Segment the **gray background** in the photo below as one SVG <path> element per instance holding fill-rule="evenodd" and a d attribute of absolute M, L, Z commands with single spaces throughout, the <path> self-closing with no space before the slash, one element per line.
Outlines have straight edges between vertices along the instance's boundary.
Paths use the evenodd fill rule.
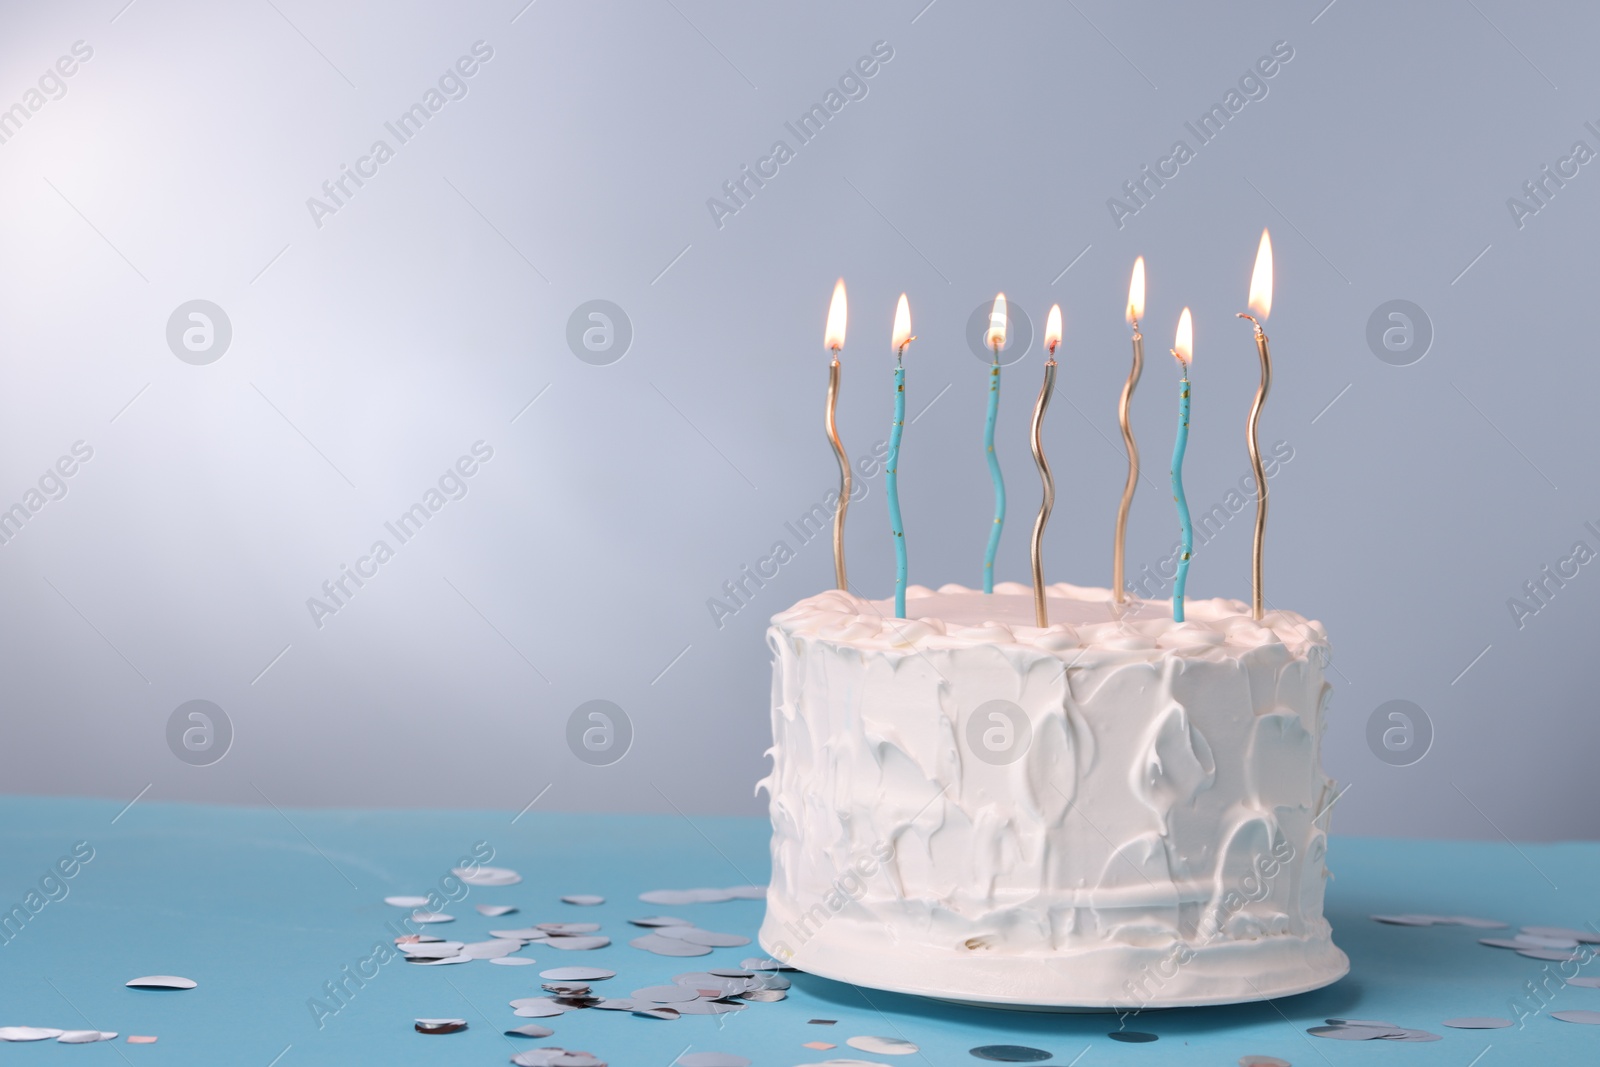
<path fill-rule="evenodd" d="M 1123 466 L 1114 407 L 1129 355 L 1121 309 L 1133 256 L 1149 261 L 1148 366 L 1134 412 L 1149 471 L 1133 510 L 1129 570 L 1165 555 L 1176 529 L 1164 481 L 1177 373 L 1165 353 L 1181 305 L 1197 316 L 1189 499 L 1205 510 L 1248 470 L 1242 431 L 1258 368 L 1241 311 L 1260 228 L 1276 240 L 1275 380 L 1262 435 L 1294 449 L 1273 485 L 1267 597 L 1325 621 L 1336 647 L 1326 767 L 1349 787 L 1334 825 L 1346 833 L 1593 838 L 1594 638 L 1600 564 L 1587 565 L 1519 628 L 1506 602 L 1600 523 L 1591 441 L 1594 255 L 1600 165 L 1586 166 L 1519 228 L 1505 202 L 1600 120 L 1593 9 L 1467 3 L 975 4 L 958 0 L 752 5 L 686 0 L 446 4 L 109 1 L 8 7 L 0 43 L 0 108 L 15 104 L 77 40 L 94 53 L 0 148 L 0 506 L 10 507 L 80 439 L 94 454 L 0 551 L 4 790 L 295 805 L 502 806 L 605 809 L 753 812 L 769 736 L 766 616 L 832 583 L 826 538 L 809 544 L 720 629 L 706 602 L 769 550 L 836 477 L 822 433 L 825 305 L 837 274 L 851 285 L 842 432 L 857 456 L 888 435 L 893 300 L 907 290 L 916 326 L 902 482 L 913 581 L 978 583 L 990 501 L 980 442 L 986 375 L 961 338 L 969 314 L 1001 288 L 1039 324 L 1053 300 L 1067 313 L 1061 388 L 1046 431 L 1062 494 L 1047 543 L 1050 578 L 1105 585 Z M 1280 40 L 1295 53 L 1252 101 L 1121 229 L 1106 201 L 1156 159 Z M 337 614 L 316 625 L 306 604 L 480 440 L 494 456 Z M 1014 497 L 999 573 L 1020 581 L 1037 487 L 1024 436 L 1041 364 L 1037 346 L 1005 373 L 1000 449 Z M 1420 363 L 1389 366 L 1367 345 L 1368 316 L 1393 298 L 1421 305 L 1436 335 Z M 886 596 L 894 565 L 877 478 L 848 531 L 853 577 L 861 590 Z M 567 347 L 568 316 L 594 298 L 619 304 L 635 332 L 624 359 L 592 366 Z M 226 759 L 199 767 L 169 752 L 169 717 L 192 699 L 219 705 L 234 731 Z M 596 767 L 569 751 L 569 716 L 589 700 L 613 700 L 632 721 L 631 751 Z M 1249 512 L 1197 554 L 1190 595 L 1248 595 Z M 209 366 L 181 362 L 165 341 L 169 315 L 195 298 L 225 309 L 232 345 Z M 480 39 L 494 55 L 407 145 L 384 130 Z M 807 145 L 785 130 L 880 40 L 894 56 Z M 1367 741 L 1375 708 L 1413 700 L 1432 722 L 1431 751 L 1411 765 Z M 719 228 L 706 201 L 782 138 L 796 157 Z M 306 202 L 381 137 L 396 154 L 319 228 Z"/>

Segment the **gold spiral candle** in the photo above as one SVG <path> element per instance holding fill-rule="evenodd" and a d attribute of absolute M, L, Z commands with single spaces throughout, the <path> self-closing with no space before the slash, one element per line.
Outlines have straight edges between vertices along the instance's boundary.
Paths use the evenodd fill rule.
<path fill-rule="evenodd" d="M 1252 562 L 1252 617 L 1257 620 L 1262 619 L 1264 608 L 1263 583 L 1263 550 L 1268 501 L 1268 485 L 1260 455 L 1258 441 L 1259 416 L 1270 388 L 1272 367 L 1268 339 L 1260 322 L 1270 316 L 1273 285 L 1273 259 L 1269 232 L 1264 228 L 1250 284 L 1249 306 L 1254 315 L 1240 312 L 1237 316 L 1252 322 L 1261 371 L 1260 383 L 1247 420 L 1247 443 L 1257 490 L 1257 506 L 1254 530 Z"/>
<path fill-rule="evenodd" d="M 1057 364 L 1054 355 L 1062 337 L 1062 325 L 1059 305 L 1053 305 L 1048 316 L 1044 342 L 1049 354 L 1044 370 L 1044 378 L 1032 419 L 1030 437 L 1032 452 L 1042 482 L 1042 498 L 1031 538 L 1031 561 L 1036 623 L 1041 629 L 1048 626 L 1048 613 L 1042 563 L 1042 538 L 1054 504 L 1055 488 L 1052 473 L 1042 447 L 1042 422 L 1054 389 Z"/>
<path fill-rule="evenodd" d="M 840 278 L 836 284 L 830 304 L 825 331 L 825 345 L 833 354 L 830 370 L 825 416 L 825 429 L 840 468 L 840 488 L 833 522 L 833 545 L 837 588 L 847 590 L 847 580 L 843 538 L 846 514 L 852 487 L 851 471 L 847 456 L 838 435 L 836 421 L 836 406 L 841 378 L 841 366 L 838 355 L 845 341 L 847 309 L 845 282 Z"/>
<path fill-rule="evenodd" d="M 1132 365 L 1121 395 L 1118 412 L 1120 425 L 1128 459 L 1128 470 L 1117 517 L 1114 548 L 1112 588 L 1114 602 L 1119 604 L 1125 602 L 1125 555 L 1127 522 L 1140 472 L 1138 451 L 1130 420 L 1131 398 L 1142 374 L 1143 340 L 1139 327 L 1145 304 L 1145 264 L 1141 256 L 1136 258 L 1130 282 L 1126 317 L 1132 328 Z"/>

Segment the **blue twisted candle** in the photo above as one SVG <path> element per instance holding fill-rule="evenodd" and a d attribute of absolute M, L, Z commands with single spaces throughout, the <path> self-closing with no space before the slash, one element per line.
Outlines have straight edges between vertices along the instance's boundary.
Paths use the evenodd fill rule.
<path fill-rule="evenodd" d="M 1178 360 L 1182 369 L 1180 385 L 1179 420 L 1171 467 L 1171 485 L 1177 508 L 1181 535 L 1181 552 L 1178 559 L 1173 592 L 1173 618 L 1175 622 L 1183 622 L 1186 581 L 1193 548 L 1193 529 L 1182 481 L 1182 466 L 1188 438 L 1190 411 L 1190 384 L 1188 376 L 1188 364 L 1192 356 L 1192 323 L 1189 308 L 1184 308 L 1180 318 L 1175 346 L 1172 353 Z"/>
<path fill-rule="evenodd" d="M 999 353 L 1005 342 L 1007 326 L 1006 296 L 1002 293 L 997 295 L 991 313 L 991 321 L 985 340 L 994 353 L 985 426 L 985 446 L 987 462 L 995 494 L 995 513 L 985 552 L 983 575 L 983 591 L 987 594 L 993 593 L 993 568 L 1005 520 L 1006 500 L 1003 476 L 994 446 L 1000 389 L 1000 372 Z"/>
<path fill-rule="evenodd" d="M 996 362 L 992 367 L 989 399 L 985 427 L 985 446 L 988 466 L 995 493 L 995 513 L 984 557 L 983 585 L 985 593 L 992 593 L 994 581 L 993 573 L 994 563 L 1002 533 L 1006 509 L 1006 497 L 1002 471 L 995 451 L 994 442 L 1000 390 L 1000 366 Z"/>
<path fill-rule="evenodd" d="M 895 611 L 896 618 L 904 619 L 906 615 L 907 555 L 898 489 L 898 472 L 899 454 L 904 424 L 905 409 L 904 370 L 903 363 L 898 357 L 894 376 L 895 386 L 894 419 L 891 430 L 885 476 L 886 493 L 896 556 Z"/>

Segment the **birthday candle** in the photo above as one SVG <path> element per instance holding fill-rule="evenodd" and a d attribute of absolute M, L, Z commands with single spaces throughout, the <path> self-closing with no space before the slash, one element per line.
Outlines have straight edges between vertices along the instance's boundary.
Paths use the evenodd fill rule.
<path fill-rule="evenodd" d="M 1192 359 L 1192 322 L 1190 309 L 1185 307 L 1181 313 L 1172 354 L 1178 360 L 1182 373 L 1180 385 L 1179 420 L 1171 467 L 1171 482 L 1178 513 L 1181 535 L 1181 551 L 1178 561 L 1173 593 L 1173 617 L 1175 622 L 1184 622 L 1184 600 L 1186 583 L 1193 545 L 1193 533 L 1190 514 L 1182 482 L 1182 466 L 1188 438 L 1190 410 L 1190 384 L 1188 374 L 1188 365 Z"/>
<path fill-rule="evenodd" d="M 905 402 L 903 354 L 913 337 L 910 333 L 910 316 L 906 295 L 902 293 L 897 305 L 892 336 L 892 345 L 896 354 L 894 414 L 886 463 L 885 483 L 890 519 L 896 554 L 895 618 L 906 618 L 907 555 L 898 489 L 899 454 L 905 419 Z"/>
<path fill-rule="evenodd" d="M 993 566 L 1005 520 L 1006 500 L 1003 476 L 994 448 L 994 441 L 1000 393 L 1000 372 L 999 353 L 1006 343 L 1007 327 L 1007 306 L 1004 292 L 997 294 L 992 308 L 989 328 L 984 342 L 993 352 L 989 394 L 984 437 L 987 462 L 995 494 L 995 513 L 984 557 L 983 588 L 985 593 L 993 593 Z"/>
<path fill-rule="evenodd" d="M 1263 616 L 1262 565 L 1264 535 L 1267 514 L 1268 484 L 1260 456 L 1257 438 L 1259 416 L 1271 384 L 1271 360 L 1268 339 L 1261 324 L 1270 315 L 1273 287 L 1273 258 L 1269 232 L 1264 228 L 1251 280 L 1248 304 L 1254 315 L 1241 313 L 1237 316 L 1252 321 L 1261 370 L 1260 383 L 1247 420 L 1247 440 L 1257 491 L 1257 507 L 1252 556 L 1252 618 L 1259 620 Z"/>
<path fill-rule="evenodd" d="M 825 330 L 825 345 L 832 353 L 825 413 L 825 429 L 840 469 L 840 491 L 835 507 L 833 538 L 837 589 L 847 590 L 847 581 L 843 538 L 846 510 L 850 499 L 852 478 L 850 466 L 836 428 L 836 404 L 840 387 L 841 371 L 839 353 L 845 342 L 847 306 L 844 280 L 840 278 L 836 284 L 829 308 Z"/>
<path fill-rule="evenodd" d="M 1143 342 L 1139 321 L 1144 312 L 1145 296 L 1145 263 L 1141 256 L 1136 258 L 1130 281 L 1126 318 L 1132 329 L 1132 362 L 1130 372 L 1122 391 L 1118 409 L 1119 421 L 1128 459 L 1127 476 L 1117 515 L 1114 550 L 1112 590 L 1115 601 L 1120 604 L 1125 601 L 1125 558 L 1127 522 L 1140 471 L 1138 451 L 1130 420 L 1131 398 L 1142 374 Z"/>
<path fill-rule="evenodd" d="M 1043 450 L 1042 426 L 1047 407 L 1054 390 L 1057 365 L 1055 353 L 1062 336 L 1062 319 L 1059 305 L 1051 305 L 1043 341 L 1048 353 L 1041 390 L 1037 399 L 1030 432 L 1030 443 L 1042 485 L 1041 505 L 1037 515 L 1030 546 L 1036 625 L 1042 629 L 1049 625 L 1042 559 L 1042 538 L 1055 501 L 1054 478 Z"/>

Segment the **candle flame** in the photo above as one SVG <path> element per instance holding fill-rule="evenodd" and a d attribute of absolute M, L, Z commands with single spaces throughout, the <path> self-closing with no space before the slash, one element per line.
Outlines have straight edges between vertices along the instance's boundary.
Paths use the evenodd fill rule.
<path fill-rule="evenodd" d="M 1007 328 L 1007 304 L 1005 295 L 1002 291 L 996 297 L 991 310 L 990 325 L 985 336 L 985 345 L 992 349 L 1004 348 L 1006 342 Z"/>
<path fill-rule="evenodd" d="M 1061 309 L 1058 304 L 1052 306 L 1049 312 L 1044 337 L 1044 344 L 1053 358 L 1055 350 L 1061 341 L 1063 333 Z"/>
<path fill-rule="evenodd" d="M 1193 336 L 1192 319 L 1190 309 L 1186 306 L 1182 311 L 1177 328 L 1173 350 L 1173 354 L 1186 368 L 1192 360 Z"/>
<path fill-rule="evenodd" d="M 1269 232 L 1264 228 L 1261 238 L 1249 289 L 1249 307 L 1259 319 L 1267 319 L 1270 315 L 1273 291 L 1273 257 Z"/>
<path fill-rule="evenodd" d="M 1129 324 L 1135 324 L 1143 317 L 1145 305 L 1145 261 L 1140 255 L 1135 261 L 1130 282 L 1127 311 L 1127 320 Z"/>
<path fill-rule="evenodd" d="M 836 353 L 844 346 L 846 333 L 847 305 L 846 292 L 844 280 L 840 277 L 835 286 L 829 308 L 825 331 L 825 347 L 832 350 Z"/>
<path fill-rule="evenodd" d="M 914 339 L 911 334 L 910 313 L 906 294 L 902 293 L 899 298 L 895 314 L 892 336 L 892 348 L 897 354 L 901 354 L 910 341 Z"/>

